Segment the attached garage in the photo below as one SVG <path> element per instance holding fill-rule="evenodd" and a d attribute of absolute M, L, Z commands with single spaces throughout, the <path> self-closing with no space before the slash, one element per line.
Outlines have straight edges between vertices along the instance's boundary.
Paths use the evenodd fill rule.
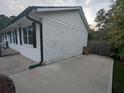
<path fill-rule="evenodd" d="M 31 6 L 33 7 L 29 7 L 25 10 L 18 16 L 9 24 L 1 31 L 1 36 L 2 42 L 8 41 L 7 42 L 9 43 L 9 47 L 19 52 L 23 55 L 37 62 L 57 62 L 64 59 L 74 56 L 82 54 L 84 45 L 85 46 L 87 46 L 87 40 L 89 27 L 88 25 L 82 9 L 80 6 L 62 7 L 43 7 Z"/>

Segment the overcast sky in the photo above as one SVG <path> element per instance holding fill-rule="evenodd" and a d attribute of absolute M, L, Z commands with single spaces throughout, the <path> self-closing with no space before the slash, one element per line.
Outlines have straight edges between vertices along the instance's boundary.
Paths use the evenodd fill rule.
<path fill-rule="evenodd" d="M 61 6 L 63 5 L 67 6 L 76 5 L 80 5 L 82 6 L 87 19 L 89 24 L 94 24 L 94 18 L 96 14 L 97 11 L 102 8 L 107 9 L 108 9 L 111 3 L 109 2 L 112 0 L 0 0 L 0 14 L 4 14 L 8 16 L 15 15 L 17 15 L 25 9 L 26 7 L 31 6 L 44 6 L 48 5 L 50 6 L 54 5 L 55 6 Z"/>

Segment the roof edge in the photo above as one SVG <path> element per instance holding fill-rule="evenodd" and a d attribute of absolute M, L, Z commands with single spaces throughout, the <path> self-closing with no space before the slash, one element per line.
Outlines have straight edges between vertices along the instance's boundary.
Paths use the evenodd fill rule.
<path fill-rule="evenodd" d="M 25 16 L 26 13 L 30 11 L 31 11 L 32 7 L 30 6 L 28 7 L 23 11 L 15 18 L 9 23 L 4 27 L 1 29 L 1 31 L 6 28 L 10 25 L 18 20 L 24 16 Z"/>
<path fill-rule="evenodd" d="M 90 28 L 85 15 L 83 10 L 82 7 L 80 7 L 79 12 L 84 22 L 84 26 L 85 25 L 87 30 L 90 31 Z"/>
<path fill-rule="evenodd" d="M 17 21 L 23 17 L 28 13 L 32 11 L 33 9 L 42 8 L 64 8 L 71 9 L 72 8 L 79 9 L 79 12 L 81 16 L 88 31 L 90 30 L 89 26 L 83 11 L 82 6 L 30 6 L 28 7 L 23 11 L 14 19 L 4 27 L 1 29 L 1 31 L 9 26 Z"/>

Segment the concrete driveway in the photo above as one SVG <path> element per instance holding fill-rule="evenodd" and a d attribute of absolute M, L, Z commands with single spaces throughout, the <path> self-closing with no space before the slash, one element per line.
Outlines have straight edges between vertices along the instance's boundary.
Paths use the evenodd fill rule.
<path fill-rule="evenodd" d="M 14 55 L 10 55 L 13 53 L 9 53 L 9 55 L 9 56 L 0 57 L 0 74 L 12 75 L 13 74 L 25 71 L 26 70 L 28 70 L 28 68 L 31 64 L 35 64 L 37 62 L 34 62 L 31 60 L 19 54 Z M 8 53 L 7 54 L 4 50 L 4 55 L 6 53 L 8 56 Z M 10 50 L 5 50 L 8 52 L 8 51 L 11 52 Z"/>
<path fill-rule="evenodd" d="M 41 67 L 35 68 L 37 69 L 27 70 L 27 71 L 12 75 L 11 76 L 11 77 L 14 81 L 16 88 L 17 93 L 111 93 L 112 81 L 112 77 L 113 61 L 112 59 L 105 57 L 95 55 L 81 56 L 83 55 L 71 58 L 59 63 L 56 63 Z"/>

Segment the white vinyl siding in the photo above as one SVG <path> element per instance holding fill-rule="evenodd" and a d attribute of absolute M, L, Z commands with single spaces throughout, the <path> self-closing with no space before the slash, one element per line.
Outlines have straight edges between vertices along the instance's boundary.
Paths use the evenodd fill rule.
<path fill-rule="evenodd" d="M 75 11 L 67 11 L 69 12 L 65 12 L 51 13 L 47 13 L 42 16 L 43 20 L 42 19 L 43 25 L 43 29 L 44 51 L 44 57 L 45 61 L 50 62 L 59 61 L 63 59 L 71 57 L 77 55 L 82 54 L 83 50 L 83 47 L 87 45 L 87 30 L 80 16 L 79 12 Z"/>

